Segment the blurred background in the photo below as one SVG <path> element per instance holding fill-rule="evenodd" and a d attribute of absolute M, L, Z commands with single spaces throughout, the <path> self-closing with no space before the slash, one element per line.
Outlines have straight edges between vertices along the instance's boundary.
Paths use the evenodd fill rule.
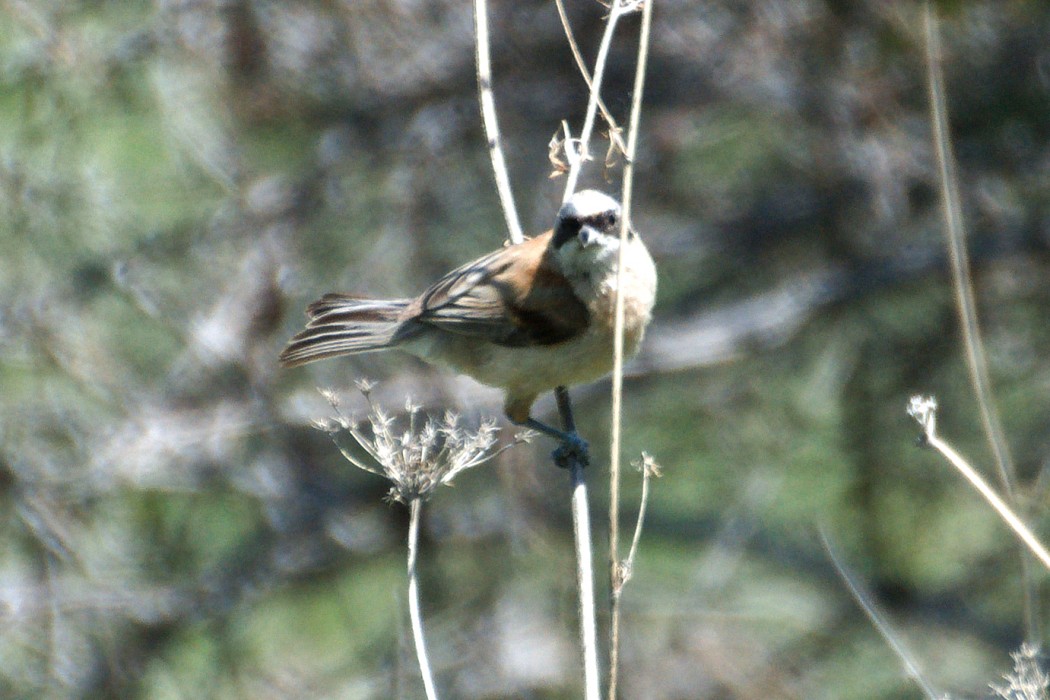
<path fill-rule="evenodd" d="M 500 393 L 391 353 L 279 371 L 275 355 L 302 323 L 304 306 L 325 291 L 412 295 L 449 268 L 500 245 L 505 236 L 478 114 L 470 3 L 463 0 L 2 0 L 0 25 L 0 696 L 15 698 L 421 698 L 404 601 L 406 509 L 382 501 L 388 484 L 351 466 L 312 421 L 332 414 L 317 386 L 340 392 L 348 415 L 367 410 L 353 380 L 376 380 L 375 400 L 397 414 L 409 395 L 437 417 L 451 407 L 472 424 L 500 413 Z M 658 0 L 655 13 L 633 216 L 661 269 L 656 320 L 625 384 L 625 459 L 649 451 L 661 465 L 634 575 L 623 596 L 623 698 L 910 698 L 922 696 L 836 574 L 817 532 L 824 527 L 935 687 L 958 698 L 986 697 L 1024 638 L 1021 564 L 1012 535 L 934 452 L 916 448 L 919 428 L 904 412 L 912 393 L 936 394 L 942 435 L 996 479 L 968 378 L 950 286 L 926 93 L 921 7 L 911 2 Z M 1045 534 L 1050 441 L 1050 4 L 1032 0 L 942 2 L 948 100 L 985 346 L 1028 521 Z M 543 438 L 461 476 L 425 506 L 421 568 L 426 623 L 438 686 L 448 698 L 573 698 L 581 695 L 567 475 L 551 465 Z M 587 100 L 551 1 L 497 0 L 490 9 L 496 97 L 511 175 L 525 229 L 539 233 L 552 223 L 564 180 L 549 180 L 548 143 L 566 118 L 578 133 Z M 592 507 L 599 559 L 606 550 L 609 381 L 573 390 L 580 427 L 593 446 Z M 626 123 L 639 18 L 627 17 L 613 47 L 603 94 L 613 114 Z M 588 0 L 567 3 L 585 55 L 593 62 L 606 9 Z M 584 184 L 618 192 L 622 169 L 601 163 L 607 144 L 599 134 Z M 621 510 L 629 528 L 637 508 L 640 478 L 627 469 Z M 555 419 L 549 396 L 534 415 Z"/>

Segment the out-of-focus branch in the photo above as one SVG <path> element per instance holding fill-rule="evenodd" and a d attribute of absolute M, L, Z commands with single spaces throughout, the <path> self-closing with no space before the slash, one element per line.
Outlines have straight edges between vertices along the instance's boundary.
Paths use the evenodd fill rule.
<path fill-rule="evenodd" d="M 984 432 L 993 454 L 1002 487 L 1008 501 L 1016 508 L 1016 471 L 993 395 L 984 346 L 976 311 L 976 304 L 966 244 L 956 169 L 950 146 L 951 140 L 948 123 L 939 28 L 936 13 L 931 1 L 924 2 L 927 76 L 931 117 L 942 196 L 946 235 L 950 258 L 954 293 L 969 373 L 978 405 Z M 1022 555 L 1021 561 L 1024 596 L 1025 622 L 1029 641 L 1036 644 L 1041 638 L 1037 598 L 1027 558 Z"/>
<path fill-rule="evenodd" d="M 864 612 L 880 635 L 893 651 L 904 667 L 908 676 L 914 680 L 928 700 L 937 700 L 948 697 L 935 689 L 920 670 L 917 662 L 900 637 L 893 629 L 885 617 L 875 604 L 873 596 L 864 587 L 843 562 L 842 558 L 833 546 L 825 529 L 821 527 L 820 534 L 823 545 L 833 565 L 854 599 Z"/>
<path fill-rule="evenodd" d="M 947 120 L 941 50 L 936 16 L 929 1 L 925 5 L 927 61 L 931 113 L 942 194 L 942 199 L 954 290 L 970 375 L 977 398 L 984 430 L 994 455 L 1002 484 L 1008 495 L 1012 498 L 1016 476 L 999 415 L 993 399 L 986 357 L 976 312 L 976 306 L 965 237 L 954 158 L 950 150 L 950 136 Z"/>

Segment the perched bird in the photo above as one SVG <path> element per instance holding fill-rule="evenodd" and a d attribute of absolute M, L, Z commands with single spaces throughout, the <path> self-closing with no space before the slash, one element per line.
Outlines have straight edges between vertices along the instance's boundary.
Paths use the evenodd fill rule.
<path fill-rule="evenodd" d="M 329 357 L 398 348 L 430 362 L 452 369 L 505 392 L 504 411 L 510 420 L 562 440 L 564 448 L 586 460 L 586 443 L 575 434 L 562 431 L 531 418 L 530 409 L 538 395 L 554 388 L 594 381 L 612 370 L 621 209 L 618 202 L 597 190 L 578 191 L 561 207 L 553 229 L 521 243 L 504 247 L 451 271 L 418 296 L 410 299 L 374 300 L 330 292 L 308 307 L 306 328 L 293 337 L 279 358 L 286 368 Z M 636 232 L 627 233 L 624 276 L 620 283 L 624 301 L 624 349 L 627 357 L 636 353 L 650 319 L 658 281 L 653 260 Z"/>

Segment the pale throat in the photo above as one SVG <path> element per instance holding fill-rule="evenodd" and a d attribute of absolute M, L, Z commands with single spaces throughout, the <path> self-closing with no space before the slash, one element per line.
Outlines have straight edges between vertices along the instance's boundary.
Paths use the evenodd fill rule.
<path fill-rule="evenodd" d="M 619 240 L 611 237 L 605 237 L 601 241 L 583 249 L 574 241 L 563 246 L 556 254 L 560 266 L 565 275 L 575 284 L 582 283 L 595 291 L 601 291 L 606 288 L 613 288 L 618 261 Z"/>

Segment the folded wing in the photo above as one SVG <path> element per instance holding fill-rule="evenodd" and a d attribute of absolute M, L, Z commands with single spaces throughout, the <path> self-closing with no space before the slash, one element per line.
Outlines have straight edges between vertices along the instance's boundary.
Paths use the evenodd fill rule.
<path fill-rule="evenodd" d="M 567 280 L 554 269 L 546 255 L 549 233 L 524 243 L 499 250 L 450 272 L 417 299 L 416 320 L 449 332 L 481 338 L 501 346 L 520 347 L 555 344 L 571 339 L 586 329 L 589 322 L 589 312 L 576 296 Z"/>

